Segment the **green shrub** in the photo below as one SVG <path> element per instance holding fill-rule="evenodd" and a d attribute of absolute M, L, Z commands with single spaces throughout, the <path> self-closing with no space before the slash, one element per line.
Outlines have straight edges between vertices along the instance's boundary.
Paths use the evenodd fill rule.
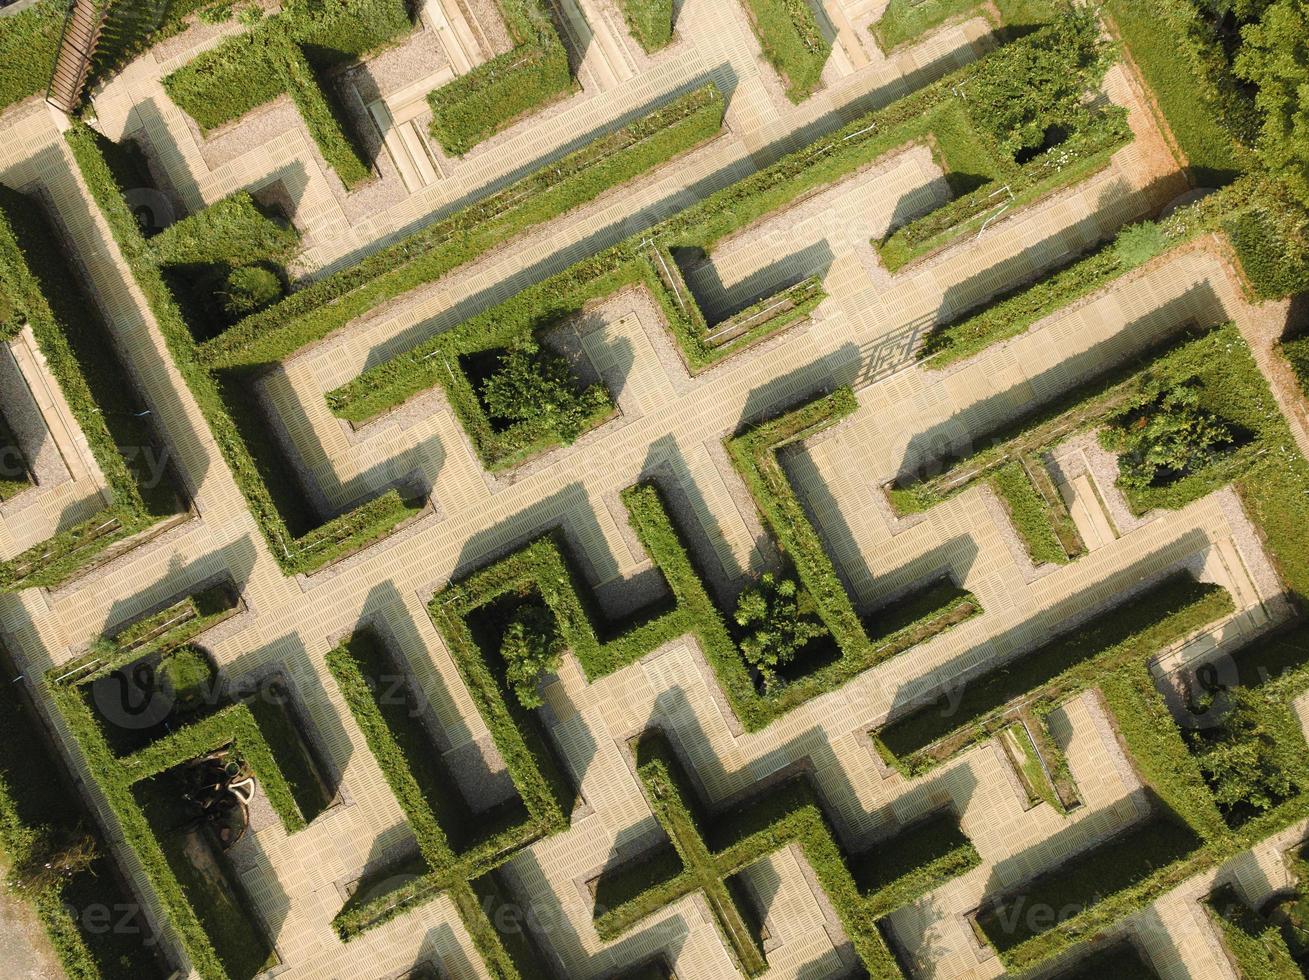
<path fill-rule="evenodd" d="M 1295 295 L 1309 289 L 1309 212 L 1290 199 L 1284 188 L 1275 181 L 1261 181 L 1249 207 L 1227 218 L 1223 226 L 1241 263 L 1241 267 L 1257 298 L 1272 299 Z"/>
<path fill-rule="evenodd" d="M 1225 947 L 1243 980 L 1285 980 L 1302 974 L 1278 928 L 1255 913 L 1237 894 L 1233 886 L 1225 885 L 1214 892 L 1204 904 L 1211 920 L 1217 925 Z"/>
<path fill-rule="evenodd" d="M 166 655 L 160 663 L 157 674 L 157 682 L 161 690 L 171 698 L 176 710 L 186 713 L 194 712 L 205 705 L 214 688 L 217 671 L 207 654 L 198 648 L 190 646 L 184 646 Z"/>
<path fill-rule="evenodd" d="M 743 635 L 740 641 L 741 651 L 746 661 L 761 674 L 770 689 L 778 682 L 778 670 L 790 664 L 809 641 L 826 634 L 825 630 L 819 622 L 802 611 L 798 586 L 791 578 L 779 579 L 771 573 L 765 573 L 757 584 L 747 588 L 739 598 L 734 618 Z"/>
<path fill-rule="evenodd" d="M 1264 813 L 1304 789 L 1296 777 L 1303 777 L 1304 767 L 1298 762 L 1294 736 L 1288 740 L 1282 727 L 1269 722 L 1279 706 L 1268 694 L 1243 686 L 1230 691 L 1222 719 L 1216 729 L 1190 733 L 1190 744 L 1219 808 L 1227 815 L 1244 812 Z"/>
<path fill-rule="evenodd" d="M 831 53 L 831 44 L 823 33 L 807 0 L 741 0 L 749 14 L 765 56 L 782 77 L 789 100 L 800 103 L 820 87 L 822 71 Z"/>
<path fill-rule="evenodd" d="M 129 923 L 142 931 L 99 929 L 96 920 L 79 914 L 90 908 L 130 909 L 140 901 L 122 886 L 127 876 L 93 830 L 97 825 L 78 792 L 59 752 L 44 739 L 45 724 L 30 701 L 26 683 L 16 676 L 7 651 L 0 650 L 0 849 L 11 869 L 10 883 L 27 885 L 23 891 L 67 975 L 75 980 L 163 980 L 165 974 L 151 947 L 155 940 L 147 923 L 138 918 Z M 88 845 L 97 856 L 89 864 L 85 861 Z M 23 874 L 24 867 L 37 872 Z"/>
<path fill-rule="evenodd" d="M 564 646 L 548 609 L 541 604 L 528 602 L 521 606 L 506 625 L 499 650 L 506 666 L 506 679 L 520 703 L 526 708 L 540 708 L 544 702 L 537 688 L 540 677 L 557 671 L 562 658 Z"/>
<path fill-rule="evenodd" d="M 653 52 L 671 43 L 673 33 L 674 5 L 672 0 L 622 0 L 622 8 L 632 34 L 647 52 Z"/>
<path fill-rule="evenodd" d="M 159 263 L 165 266 L 220 264 L 237 266 L 259 261 L 285 260 L 298 246 L 300 234 L 283 220 L 269 215 L 244 189 L 224 198 L 172 224 L 150 239 L 150 246 Z"/>
<path fill-rule="evenodd" d="M 227 388 L 198 361 L 193 337 L 172 290 L 164 278 L 152 246 L 145 240 L 105 154 L 108 141 L 86 126 L 75 126 L 65 135 L 76 162 L 162 332 L 176 366 L 188 384 L 276 560 L 287 574 L 310 573 L 377 541 L 426 506 L 422 500 L 405 500 L 393 489 L 342 515 L 293 535 L 267 481 L 279 472 L 262 467 L 268 455 L 257 460 L 249 445 L 250 431 L 242 429 L 233 415 L 249 412 L 248 387 Z"/>
<path fill-rule="evenodd" d="M 997 469 L 990 479 L 998 495 L 1004 504 L 1015 529 L 1035 564 L 1065 564 L 1069 557 L 1052 525 L 1048 505 L 1037 491 L 1020 462 L 1013 461 Z"/>
<path fill-rule="evenodd" d="M 281 280 L 275 271 L 261 265 L 235 267 L 227 276 L 222 294 L 225 309 L 229 316 L 236 318 L 251 314 L 277 300 L 284 292 Z"/>
<path fill-rule="evenodd" d="M 1182 384 L 1165 391 L 1151 402 L 1114 417 L 1101 432 L 1100 440 L 1103 447 L 1119 455 L 1120 485 L 1140 489 L 1175 480 L 1213 464 L 1223 447 L 1229 446 L 1235 441 L 1230 427 L 1214 414 L 1201 406 L 1201 391 L 1194 385 Z"/>
<path fill-rule="evenodd" d="M 1189 856 L 1202 844 L 1188 826 L 1158 816 L 1061 863 L 1057 869 L 989 903 L 976 919 L 981 930 L 1003 956 L 1083 910 L 1112 901 Z"/>
<path fill-rule="evenodd" d="M 567 442 L 574 441 L 597 411 L 609 409 L 609 398 L 602 385 L 594 385 L 580 392 L 566 358 L 532 341 L 517 344 L 499 356 L 497 366 L 481 385 L 480 396 L 492 418 L 522 423 L 535 420 Z"/>
<path fill-rule="evenodd" d="M 1106 46 L 1100 36 L 1100 23 L 1092 11 L 1082 10 L 1055 19 L 1037 43 L 1005 45 L 973 74 L 967 88 L 968 115 L 1011 157 L 1043 146 L 1051 129 L 1061 129 L 1071 132 L 1085 127 L 1090 117 L 1084 102 L 1088 91 L 1098 85 L 1110 63 Z"/>

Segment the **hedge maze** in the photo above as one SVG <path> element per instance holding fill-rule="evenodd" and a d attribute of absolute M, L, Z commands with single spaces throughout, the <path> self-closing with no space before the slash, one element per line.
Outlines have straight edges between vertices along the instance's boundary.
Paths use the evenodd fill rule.
<path fill-rule="evenodd" d="M 249 898 L 224 856 L 225 840 L 214 816 L 195 817 L 184 801 L 191 801 L 197 762 L 218 757 L 254 776 L 286 834 L 299 833 L 331 804 L 312 736 L 280 676 L 258 679 L 220 677 L 209 657 L 194 641 L 234 612 L 234 596 L 223 587 L 183 599 L 103 641 L 78 663 L 50 670 L 49 691 L 72 737 L 96 774 L 97 787 L 158 898 L 164 920 L 194 968 L 205 978 L 250 978 L 278 962 L 276 950 L 249 908 Z"/>
<path fill-rule="evenodd" d="M 779 850 L 795 846 L 802 851 L 870 975 L 891 977 L 903 975 L 879 931 L 878 920 L 943 882 L 978 865 L 978 855 L 950 813 L 939 814 L 862 854 L 845 854 L 809 781 L 797 776 L 717 817 L 707 817 L 674 751 L 662 735 L 650 731 L 633 748 L 638 774 L 652 809 L 669 841 L 664 850 L 608 872 L 595 883 L 597 933 L 603 938 L 617 937 L 648 915 L 694 891 L 701 891 L 741 973 L 756 977 L 769 969 L 758 931 L 758 916 L 737 877 L 749 866 Z"/>
<path fill-rule="evenodd" d="M 359 311 L 471 261 L 501 239 L 563 212 L 714 135 L 721 119 L 721 96 L 711 87 L 698 90 L 570 156 L 541 174 L 529 176 L 496 196 L 430 225 L 384 253 L 235 320 L 213 322 L 214 283 L 230 282 L 232 258 L 258 261 L 238 268 L 267 269 L 293 249 L 289 230 L 238 193 L 146 240 L 127 206 L 124 191 L 136 177 L 122 151 L 87 127 L 70 131 L 68 140 L 84 176 L 150 302 L 152 310 L 279 563 L 289 574 L 313 572 L 383 537 L 424 510 L 423 489 L 409 483 L 372 497 L 343 514 L 315 513 L 310 496 L 284 459 L 281 441 L 248 392 L 277 361 L 321 337 Z M 397 266 L 396 256 L 413 257 Z"/>
<path fill-rule="evenodd" d="M 59 125 L 36 99 L 60 15 L 44 2 L 0 21 L 0 508 L 0 835 L 10 888 L 28 901 L 73 980 L 159 976 L 674 980 L 677 976 L 826 977 L 1307 975 L 1309 636 L 1305 189 L 1267 106 L 1298 61 L 1268 56 L 1292 0 L 1211 12 L 1194 0 L 1072 6 L 1045 0 L 732 0 L 291 0 L 277 9 L 188 1 L 151 14 L 115 10 L 85 111 Z M 314 141 L 232 149 L 286 95 Z M 432 165 L 422 188 L 391 179 L 368 155 L 401 142 Z M 160 228 L 137 219 L 145 199 L 193 202 Z"/>

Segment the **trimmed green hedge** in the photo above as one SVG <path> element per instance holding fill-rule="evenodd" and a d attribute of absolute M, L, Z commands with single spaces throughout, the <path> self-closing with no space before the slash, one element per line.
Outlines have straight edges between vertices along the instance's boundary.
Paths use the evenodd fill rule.
<path fill-rule="evenodd" d="M 533 286 L 455 328 L 373 368 L 329 395 L 329 404 L 338 415 L 358 423 L 389 411 L 416 393 L 449 381 L 441 354 L 449 354 L 454 334 L 473 344 L 489 343 L 490 337 L 520 335 L 579 311 L 585 304 L 631 284 L 645 283 L 656 299 L 691 371 L 695 372 L 717 363 L 792 322 L 788 317 L 762 322 L 720 344 L 712 342 L 710 327 L 681 278 L 670 250 L 696 249 L 709 254 L 716 242 L 814 191 L 851 175 L 889 152 L 932 135 L 937 125 L 957 110 L 951 90 L 985 69 L 990 56 L 860 119 L 681 212 Z M 1057 24 L 1010 44 L 1049 46 L 1072 30 L 1081 31 L 1080 21 L 1071 28 Z M 1048 191 L 1077 167 L 1049 174 L 1039 187 Z M 1101 129 L 1116 130 L 1122 114 L 1115 112 L 1103 116 Z M 964 234 L 971 225 L 965 220 L 945 235 Z M 1107 160 L 1107 149 L 1096 157 L 1100 165 Z M 971 197 L 959 200 L 970 208 Z"/>
<path fill-rule="evenodd" d="M 45 92 L 51 79 L 61 31 L 65 20 L 66 4 L 58 0 L 43 0 L 37 4 L 10 16 L 0 17 L 0 111 L 30 96 Z"/>
<path fill-rule="evenodd" d="M 108 486 L 110 501 L 95 515 L 0 564 L 0 590 L 55 586 L 78 574 L 114 545 L 185 509 L 169 459 L 126 376 L 110 330 L 70 262 L 40 200 L 0 186 L 0 281 L 20 314 L 7 324 L 11 336 L 26 321 Z"/>
<path fill-rule="evenodd" d="M 311 573 L 387 535 L 400 523 L 422 511 L 423 500 L 406 501 L 393 489 L 341 516 L 307 527 L 296 524 L 300 534 L 293 534 L 267 480 L 277 478 L 261 432 L 250 427 L 250 401 L 246 389 L 210 371 L 199 361 L 194 338 L 169 283 L 165 280 L 153 246 L 145 240 L 107 158 L 114 146 L 89 127 L 75 125 L 66 135 L 73 156 L 163 334 L 172 358 L 191 390 L 276 560 L 287 574 Z M 289 492 L 279 499 L 304 500 Z"/>
<path fill-rule="evenodd" d="M 734 886 L 733 877 L 771 855 L 792 845 L 799 846 L 870 976 L 897 977 L 904 975 L 877 927 L 879 920 L 981 862 L 953 816 L 946 813 L 878 845 L 873 852 L 851 858 L 843 849 L 809 780 L 803 777 L 792 778 L 720 815 L 707 815 L 669 743 L 656 729 L 643 734 L 635 746 L 637 773 L 653 813 L 675 847 L 679 860 L 655 860 L 644 854 L 625 865 L 606 870 L 596 883 L 595 927 L 602 940 L 613 940 L 671 903 L 697 891 L 703 894 L 738 967 L 748 976 L 758 976 L 769 968 L 756 931 L 755 913 L 749 901 Z M 889 856 L 901 846 L 921 862 L 911 869 Z"/>
<path fill-rule="evenodd" d="M 1173 217 L 1157 224 L 1148 222 L 1123 228 L 1115 239 L 1077 256 L 1032 282 L 1024 283 L 987 301 L 980 310 L 934 327 L 917 354 L 928 369 L 940 369 L 981 352 L 992 345 L 1020 335 L 1037 322 L 1105 286 L 1165 251 L 1213 227 L 1213 222 L 1203 219 L 1213 208 L 1203 203 L 1176 211 Z"/>
<path fill-rule="evenodd" d="M 1002 955 L 1045 933 L 1059 922 L 1095 904 L 1112 902 L 1195 851 L 1202 842 L 1186 824 L 1155 817 L 1061 863 L 1056 870 L 990 901 L 976 919 L 981 930 Z"/>
<path fill-rule="evenodd" d="M 740 0 L 747 11 L 765 56 L 781 76 L 790 100 L 798 104 L 819 89 L 824 66 L 831 55 L 831 43 L 820 28 L 814 13 L 807 0 Z"/>
<path fill-rule="evenodd" d="M 978 743 L 994 736 L 1009 722 L 1013 704 L 1020 699 L 1052 707 L 1097 684 L 1113 666 L 1145 658 L 1174 641 L 1232 612 L 1232 601 L 1224 590 L 1183 577 L 1172 578 L 1072 629 L 1014 661 L 996 667 L 956 691 L 947 692 L 885 724 L 875 734 L 875 743 L 884 759 L 908 777 L 919 776 Z"/>
<path fill-rule="evenodd" d="M 748 730 L 757 730 L 810 698 L 835 689 L 867 669 L 941 633 L 982 611 L 974 596 L 948 582 L 935 583 L 874 613 L 866 624 L 854 610 L 816 532 L 776 460 L 776 451 L 830 426 L 854 408 L 853 393 L 846 389 L 757 427 L 728 445 L 773 533 L 795 567 L 802 584 L 838 644 L 838 656 L 788 667 L 786 683 L 761 695 L 720 610 L 709 595 L 657 489 L 647 484 L 631 488 L 622 494 L 633 528 L 668 584 L 673 600 L 615 629 L 607 625 L 598 609 L 584 598 L 590 591 L 574 575 L 563 544 L 551 537 L 542 538 L 447 589 L 432 604 L 448 646 L 458 646 L 471 663 L 473 641 L 461 618 L 505 596 L 537 591 L 552 613 L 566 643 L 592 681 L 617 670 L 681 635 L 695 635 L 737 717 Z"/>
<path fill-rule="evenodd" d="M 1226 950 L 1234 962 L 1243 980 L 1285 980 L 1303 975 L 1278 927 L 1255 913 L 1240 897 L 1231 885 L 1219 887 L 1203 904 L 1211 920 L 1217 927 Z"/>
<path fill-rule="evenodd" d="M 621 0 L 621 6 L 632 34 L 647 52 L 653 52 L 668 45 L 671 41 L 673 36 L 674 7 L 673 0 Z"/>
<path fill-rule="evenodd" d="M 373 633 L 357 633 L 328 654 L 328 666 L 417 839 L 421 859 L 404 875 L 386 871 L 386 888 L 378 893 L 365 886 L 336 916 L 332 925 L 345 942 L 443 894 L 449 896 L 485 965 L 495 976 L 511 980 L 537 976 L 541 958 L 524 957 L 519 947 L 526 937 L 496 925 L 495 909 L 507 901 L 491 877 L 497 868 L 533 842 L 567 829 L 574 796 L 542 734 L 514 699 L 506 697 L 474 645 L 460 641 L 456 628 L 450 648 L 511 775 L 519 798 L 476 816 L 451 795 L 459 792 L 437 758 L 416 708 L 418 701 L 408 688 L 410 683 Z M 490 905 L 482 900 L 493 891 L 496 902 Z M 398 689 L 407 691 L 402 701 L 393 696 Z"/>
<path fill-rule="evenodd" d="M 225 125 L 286 92 L 292 97 L 316 145 L 348 189 L 372 177 L 372 168 L 357 145 L 345 131 L 338 113 L 316 72 L 342 61 L 354 60 L 409 31 L 412 26 L 404 0 L 317 0 L 314 4 L 289 5 L 281 14 L 262 20 L 248 32 L 231 37 L 161 80 L 168 95 L 206 131 Z"/>
<path fill-rule="evenodd" d="M 568 54 L 553 25 L 548 7 L 540 0 L 497 0 L 515 46 L 428 94 L 433 113 L 431 133 L 448 153 L 460 156 L 528 114 L 571 92 L 574 87 Z"/>

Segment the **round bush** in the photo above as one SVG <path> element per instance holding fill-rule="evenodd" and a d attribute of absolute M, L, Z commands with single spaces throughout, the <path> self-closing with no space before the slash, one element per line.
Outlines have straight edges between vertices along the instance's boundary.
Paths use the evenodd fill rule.
<path fill-rule="evenodd" d="M 157 673 L 159 686 L 172 696 L 175 709 L 183 712 L 198 710 L 212 699 L 216 669 L 204 651 L 192 646 L 184 646 L 166 656 L 160 663 Z"/>
<path fill-rule="evenodd" d="M 225 311 L 234 318 L 240 318 L 251 314 L 269 305 L 283 295 L 282 281 L 274 271 L 266 267 L 255 265 L 239 267 L 229 273 L 221 293 Z"/>

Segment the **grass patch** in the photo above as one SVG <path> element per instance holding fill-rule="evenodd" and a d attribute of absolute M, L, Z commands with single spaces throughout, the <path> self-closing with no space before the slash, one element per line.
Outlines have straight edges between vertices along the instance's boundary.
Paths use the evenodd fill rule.
<path fill-rule="evenodd" d="M 831 53 L 831 43 L 820 28 L 815 15 L 807 0 L 740 0 L 747 11 L 765 56 L 782 78 L 789 99 L 796 104 L 802 101 L 820 88 L 822 71 Z"/>

